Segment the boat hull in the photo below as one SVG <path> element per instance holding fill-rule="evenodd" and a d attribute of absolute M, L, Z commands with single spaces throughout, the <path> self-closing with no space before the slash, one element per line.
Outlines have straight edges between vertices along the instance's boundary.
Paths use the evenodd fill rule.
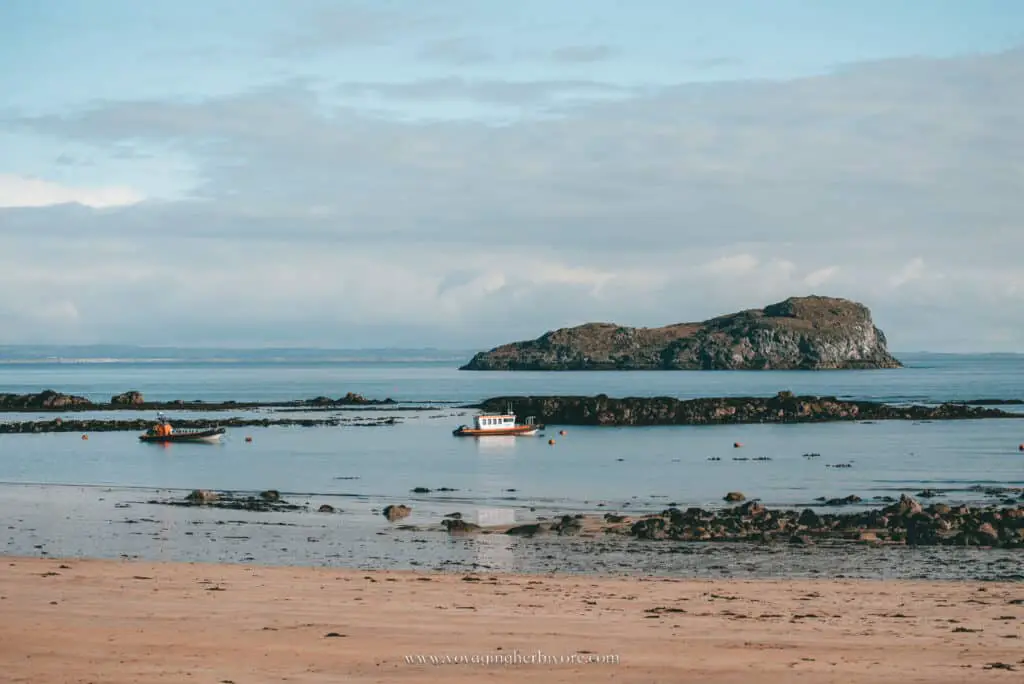
<path fill-rule="evenodd" d="M 222 437 L 226 432 L 225 428 L 220 427 L 213 429 L 200 431 L 172 433 L 168 435 L 156 435 L 144 434 L 139 436 L 139 440 L 143 442 L 156 443 L 178 443 L 185 442 L 214 443 L 219 442 Z"/>
<path fill-rule="evenodd" d="M 534 435 L 541 430 L 544 426 L 534 425 L 521 425 L 505 428 L 482 429 L 469 427 L 461 427 L 453 431 L 453 436 L 471 436 L 475 437 L 492 436 L 530 436 Z"/>

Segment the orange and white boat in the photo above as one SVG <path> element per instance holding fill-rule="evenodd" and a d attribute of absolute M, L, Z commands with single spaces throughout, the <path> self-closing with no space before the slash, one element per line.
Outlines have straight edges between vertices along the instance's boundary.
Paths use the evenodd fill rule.
<path fill-rule="evenodd" d="M 545 426 L 535 423 L 534 417 L 530 416 L 521 423 L 517 422 L 517 417 L 510 409 L 504 413 L 482 413 L 474 417 L 473 426 L 461 425 L 452 432 L 454 436 L 527 436 L 534 435 Z"/>

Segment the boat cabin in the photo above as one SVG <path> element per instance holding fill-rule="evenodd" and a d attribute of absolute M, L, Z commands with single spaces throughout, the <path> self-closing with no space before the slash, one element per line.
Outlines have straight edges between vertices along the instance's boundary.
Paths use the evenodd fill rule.
<path fill-rule="evenodd" d="M 478 430 L 499 430 L 517 427 L 516 415 L 510 412 L 503 414 L 481 414 L 476 416 L 474 420 L 474 428 Z M 534 421 L 532 416 L 524 421 L 523 425 L 533 425 Z"/>
<path fill-rule="evenodd" d="M 482 414 L 475 417 L 475 429 L 499 429 L 505 427 L 511 427 L 515 426 L 516 419 L 515 415 L 505 414 Z"/>

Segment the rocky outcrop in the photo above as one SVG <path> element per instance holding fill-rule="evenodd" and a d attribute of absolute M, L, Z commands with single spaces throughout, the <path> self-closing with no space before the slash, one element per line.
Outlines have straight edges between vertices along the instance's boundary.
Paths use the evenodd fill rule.
<path fill-rule="evenodd" d="M 812 296 L 791 298 L 766 307 L 722 316 L 699 323 L 680 323 L 658 328 L 632 328 L 609 323 L 593 323 L 549 332 L 537 339 L 506 344 L 476 355 L 460 370 L 737 370 L 856 369 L 898 368 L 902 365 L 888 352 L 885 335 L 873 323 L 869 309 L 862 304 L 839 298 Z"/>
<path fill-rule="evenodd" d="M 132 390 L 124 393 L 112 396 L 110 400 L 110 404 L 116 406 L 128 406 L 137 407 L 146 404 L 143 394 L 141 392 Z"/>
<path fill-rule="evenodd" d="M 271 407 L 310 410 L 359 410 L 377 407 L 395 409 L 397 402 L 389 397 L 381 400 L 368 398 L 350 391 L 338 399 L 324 396 L 304 400 L 244 402 L 230 400 L 218 402 L 206 402 L 199 400 L 146 401 L 141 392 L 133 390 L 111 396 L 108 403 L 94 403 L 87 398 L 63 393 L 48 389 L 38 393 L 22 394 L 0 394 L 0 412 L 47 411 L 136 410 L 194 410 L 205 411 Z"/>
<path fill-rule="evenodd" d="M 946 403 L 937 406 L 897 405 L 863 401 L 842 401 L 834 397 L 797 396 L 789 392 L 781 392 L 773 397 L 732 397 L 683 400 L 670 397 L 644 397 L 612 398 L 605 395 L 579 396 L 498 397 L 485 400 L 479 407 L 485 411 L 503 411 L 510 407 L 519 416 L 534 416 L 538 423 L 553 425 L 635 426 L 821 422 L 867 420 L 939 420 L 993 418 L 1024 418 L 1024 413 L 1011 413 L 998 409 Z"/>
<path fill-rule="evenodd" d="M 229 428 L 283 426 L 306 427 L 337 426 L 370 427 L 398 425 L 400 420 L 394 417 L 374 417 L 363 419 L 348 419 L 336 417 L 318 419 L 312 418 L 259 418 L 255 419 L 232 417 L 215 420 L 205 419 L 188 420 L 171 418 L 171 424 L 177 428 L 192 429 L 205 429 L 210 427 L 213 422 L 222 427 Z M 0 422 L 0 434 L 19 434 L 65 432 L 86 432 L 144 431 L 153 426 L 153 419 L 117 420 L 106 419 L 84 420 L 56 418 L 51 420 Z"/>
<path fill-rule="evenodd" d="M 0 394 L 0 410 L 15 411 L 47 410 L 92 407 L 92 402 L 84 397 L 73 395 L 64 394 L 51 389 L 47 389 L 39 393 L 22 395 L 12 394 Z"/>
<path fill-rule="evenodd" d="M 894 544 L 916 546 L 954 545 L 1005 548 L 1024 548 L 1024 505 L 1001 507 L 992 506 L 976 507 L 935 504 L 926 507 L 904 494 L 899 501 L 884 508 L 840 514 L 819 514 L 812 510 L 771 510 L 754 500 L 735 507 L 718 510 L 668 508 L 660 514 L 626 521 L 620 526 L 607 528 L 607 532 L 624 534 L 641 539 L 687 541 L 812 543 L 826 541 L 848 541 L 873 544 Z"/>
<path fill-rule="evenodd" d="M 396 403 L 393 399 L 387 398 L 383 400 L 369 399 L 360 394 L 352 392 L 347 392 L 345 396 L 335 399 L 324 396 L 317 397 L 313 399 L 297 402 L 301 405 L 305 405 L 322 407 L 347 406 L 363 406 L 388 405 Z"/>
<path fill-rule="evenodd" d="M 196 489 L 182 499 L 157 499 L 146 501 L 150 505 L 166 505 L 184 507 L 197 507 L 260 512 L 277 512 L 300 511 L 308 510 L 308 505 L 294 504 L 284 501 L 276 490 L 269 490 L 256 495 L 248 494 L 240 494 L 203 489 Z"/>

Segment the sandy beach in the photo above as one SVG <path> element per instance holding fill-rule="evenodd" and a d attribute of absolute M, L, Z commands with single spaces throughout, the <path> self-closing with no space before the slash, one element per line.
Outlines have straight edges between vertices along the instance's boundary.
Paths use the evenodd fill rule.
<path fill-rule="evenodd" d="M 561 575 L 447 574 L 208 564 L 5 557 L 0 568 L 0 657 L 7 682 L 200 682 L 245 684 L 267 682 L 613 681 L 618 682 L 901 682 L 1016 681 L 1024 667 L 1024 586 L 1018 583 L 620 579 Z"/>

